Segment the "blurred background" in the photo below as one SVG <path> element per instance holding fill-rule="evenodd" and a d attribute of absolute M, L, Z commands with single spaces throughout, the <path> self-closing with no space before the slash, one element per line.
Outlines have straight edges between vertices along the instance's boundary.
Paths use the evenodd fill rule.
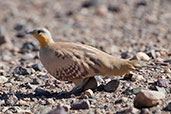
<path fill-rule="evenodd" d="M 60 93 L 64 91 L 70 91 L 74 86 L 74 84 L 57 80 L 52 76 L 50 76 L 41 64 L 38 56 L 39 46 L 38 42 L 30 35 L 25 35 L 26 32 L 35 28 L 42 27 L 48 28 L 51 33 L 54 40 L 58 41 L 77 42 L 93 46 L 110 54 L 126 59 L 130 59 L 139 56 L 141 64 L 146 66 L 134 74 L 130 75 L 130 79 L 126 80 L 122 77 L 111 77 L 120 82 L 119 88 L 117 92 L 109 92 L 97 91 L 94 93 L 92 98 L 86 98 L 86 106 L 87 110 L 71 110 L 72 113 L 85 114 L 104 114 L 108 112 L 108 114 L 115 113 L 120 114 L 126 112 L 135 113 L 137 110 L 133 106 L 134 99 L 137 93 L 142 89 L 147 89 L 159 91 L 168 94 L 162 104 L 156 107 L 139 110 L 142 114 L 149 113 L 164 113 L 163 108 L 171 105 L 169 93 L 171 93 L 170 83 L 171 83 L 171 32 L 171 0 L 0 0 L 0 86 L 0 113 L 17 113 L 21 112 L 31 114 L 42 114 L 51 110 L 62 104 L 69 111 L 74 101 L 79 101 L 82 96 L 68 96 Z M 111 78 L 104 78 L 105 83 L 110 82 Z M 114 85 L 109 84 L 110 88 L 114 88 Z M 162 85 L 162 88 L 158 87 Z"/>
<path fill-rule="evenodd" d="M 170 41 L 171 43 L 171 1 L 169 0 L 106 0 L 43 0 L 6 0 L 0 2 L 0 34 L 3 35 L 12 42 L 13 47 L 22 47 L 22 42 L 29 41 L 33 42 L 34 38 L 30 36 L 26 36 L 25 32 L 34 28 L 41 27 L 45 27 L 50 30 L 55 41 L 66 41 L 79 42 L 91 45 L 101 49 L 111 54 L 123 52 L 128 52 L 145 51 L 152 48 L 165 48 L 170 50 L 171 48 Z"/>

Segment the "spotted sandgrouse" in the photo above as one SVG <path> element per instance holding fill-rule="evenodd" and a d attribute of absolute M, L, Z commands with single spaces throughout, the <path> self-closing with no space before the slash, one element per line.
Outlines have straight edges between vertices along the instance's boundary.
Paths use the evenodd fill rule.
<path fill-rule="evenodd" d="M 47 29 L 43 28 L 37 28 L 39 29 L 35 29 L 30 32 L 29 33 L 33 35 L 39 42 L 40 44 L 40 48 L 41 48 L 39 53 L 40 55 L 40 59 L 42 63 L 48 72 L 57 79 L 60 80 L 67 81 L 71 81 L 78 85 L 84 80 L 87 78 L 92 77 L 96 75 L 107 76 L 120 76 L 132 70 L 135 70 L 135 67 L 140 65 L 135 61 L 131 61 L 118 58 L 115 57 L 97 49 L 93 47 L 86 45 L 78 43 L 64 42 L 54 42 L 49 31 Z"/>

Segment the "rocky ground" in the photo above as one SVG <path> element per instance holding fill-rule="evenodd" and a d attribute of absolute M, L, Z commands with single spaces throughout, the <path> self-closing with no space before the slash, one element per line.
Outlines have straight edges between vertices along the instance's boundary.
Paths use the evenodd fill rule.
<path fill-rule="evenodd" d="M 60 111 L 60 114 L 72 113 L 85 114 L 139 114 L 170 114 L 171 110 L 171 39 L 171 0 L 88 0 L 15 0 L 5 0 L 0 3 L 0 61 L 0 113 L 10 114 L 14 113 L 33 114 L 31 113 L 40 114 L 54 114 Z M 79 94 L 67 94 L 74 86 L 72 83 L 60 81 L 50 76 L 40 63 L 38 54 L 39 46 L 38 42 L 31 36 L 25 34 L 25 32 L 38 27 L 46 27 L 50 30 L 55 41 L 60 41 L 79 42 L 93 46 L 115 56 L 127 59 L 137 58 L 143 67 L 136 72 L 120 77 L 109 77 L 102 79 L 99 77 L 102 81 L 101 85 L 94 90 L 88 90 Z"/>

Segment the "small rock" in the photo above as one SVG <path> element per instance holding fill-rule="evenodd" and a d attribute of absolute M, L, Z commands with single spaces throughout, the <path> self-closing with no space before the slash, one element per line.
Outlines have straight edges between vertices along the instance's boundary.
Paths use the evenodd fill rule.
<path fill-rule="evenodd" d="M 39 45 L 35 43 L 31 42 L 27 42 L 25 43 L 24 43 L 20 51 L 21 53 L 25 53 L 31 51 L 38 51 L 39 49 Z"/>
<path fill-rule="evenodd" d="M 32 82 L 30 83 L 32 84 L 36 84 L 34 85 L 41 84 L 43 83 L 41 79 L 37 78 L 34 78 Z"/>
<path fill-rule="evenodd" d="M 0 47 L 2 44 L 11 43 L 10 39 L 6 36 L 4 35 L 0 35 Z"/>
<path fill-rule="evenodd" d="M 4 83 L 8 81 L 8 80 L 9 79 L 4 76 L 0 76 L 0 83 Z"/>
<path fill-rule="evenodd" d="M 32 72 L 28 69 L 21 66 L 17 66 L 14 70 L 14 74 L 23 75 L 30 75 L 31 73 Z"/>
<path fill-rule="evenodd" d="M 138 52 L 136 55 L 137 59 L 140 60 L 145 61 L 149 61 L 150 59 L 150 57 L 146 54 L 142 52 Z"/>
<path fill-rule="evenodd" d="M 8 95 L 6 100 L 5 101 L 6 104 L 9 105 L 15 105 L 17 103 L 18 99 L 14 94 L 9 94 L 11 95 Z"/>
<path fill-rule="evenodd" d="M 101 83 L 101 82 L 103 79 L 99 76 L 93 76 L 95 77 L 90 77 L 86 84 L 85 85 L 83 89 L 83 91 L 87 90 L 88 89 L 92 89 L 93 90 L 97 88 Z"/>
<path fill-rule="evenodd" d="M 90 89 L 87 90 L 83 93 L 90 97 L 93 96 L 93 91 Z"/>
<path fill-rule="evenodd" d="M 90 102 L 87 100 L 83 100 L 72 104 L 71 107 L 73 109 L 89 109 L 90 107 Z"/>
<path fill-rule="evenodd" d="M 69 112 L 71 108 L 71 106 L 69 105 L 63 105 L 63 109 L 64 108 L 66 112 Z"/>
<path fill-rule="evenodd" d="M 26 54 L 22 56 L 20 61 L 25 61 L 31 59 L 35 58 L 34 57 L 34 55 L 30 53 Z"/>
<path fill-rule="evenodd" d="M 82 7 L 87 8 L 94 6 L 99 6 L 106 3 L 105 2 L 104 0 L 90 0 L 88 1 L 83 2 Z"/>
<path fill-rule="evenodd" d="M 26 83 L 25 87 L 26 85 L 26 88 L 35 90 L 35 89 L 38 87 L 29 83 Z"/>
<path fill-rule="evenodd" d="M 153 59 L 156 59 L 157 58 L 155 50 L 151 50 L 150 53 Z"/>
<path fill-rule="evenodd" d="M 134 100 L 134 106 L 137 108 L 151 107 L 155 106 L 159 104 L 160 100 L 165 98 L 165 94 L 164 94 L 161 92 L 146 90 L 142 90 L 141 92 L 137 94 Z"/>
<path fill-rule="evenodd" d="M 137 88 L 133 88 L 132 91 L 133 94 L 137 94 L 143 89 L 139 87 Z"/>
<path fill-rule="evenodd" d="M 107 14 L 108 12 L 108 10 L 106 6 L 104 5 L 100 6 L 99 6 L 96 11 L 97 15 L 98 15 L 102 16 Z"/>
<path fill-rule="evenodd" d="M 41 64 L 33 64 L 32 67 L 35 71 L 42 71 L 43 67 Z"/>
<path fill-rule="evenodd" d="M 165 88 L 169 87 L 169 83 L 168 80 L 162 79 L 161 79 L 157 81 L 156 84 L 157 86 L 161 87 L 165 87 Z"/>
<path fill-rule="evenodd" d="M 93 95 L 93 91 L 90 89 L 87 90 L 83 93 L 81 94 L 81 98 L 86 98 L 94 96 Z"/>
<path fill-rule="evenodd" d="M 167 94 L 167 93 L 165 89 L 165 88 L 157 86 L 155 86 L 156 90 L 165 94 L 166 96 Z"/>
<path fill-rule="evenodd" d="M 171 113 L 171 102 L 163 109 L 166 111 L 170 111 Z"/>
<path fill-rule="evenodd" d="M 139 114 L 150 114 L 152 113 L 148 110 L 150 109 L 145 108 L 144 109 L 143 108 Z"/>
<path fill-rule="evenodd" d="M 40 106 L 40 108 L 39 106 L 35 113 L 36 114 L 49 114 L 47 113 L 51 111 L 51 108 L 49 107 L 44 106 Z M 49 113 L 51 114 L 55 114 L 56 113 Z"/>
<path fill-rule="evenodd" d="M 19 38 L 24 38 L 25 37 L 25 33 L 20 32 L 16 34 L 16 37 Z"/>
<path fill-rule="evenodd" d="M 20 31 L 26 29 L 26 26 L 23 24 L 16 24 L 14 28 L 16 31 Z"/>
<path fill-rule="evenodd" d="M 115 5 L 111 5 L 111 3 L 108 7 L 108 9 L 109 11 L 117 13 L 121 11 L 120 7 L 119 7 Z"/>
<path fill-rule="evenodd" d="M 131 107 L 125 111 L 124 114 L 138 114 L 140 111 L 137 109 L 133 107 Z"/>
<path fill-rule="evenodd" d="M 130 74 L 125 74 L 124 78 L 122 79 L 127 80 L 133 81 L 140 80 L 145 80 L 143 76 L 141 75 L 129 73 Z"/>
<path fill-rule="evenodd" d="M 8 62 L 12 60 L 12 57 L 9 55 L 2 55 L 2 61 Z"/>
<path fill-rule="evenodd" d="M 104 86 L 104 90 L 107 92 L 112 92 L 116 91 L 116 90 L 118 87 L 120 83 L 120 81 L 118 80 L 113 80 L 111 81 Z"/>
<path fill-rule="evenodd" d="M 67 114 L 64 108 L 65 107 L 61 107 L 59 105 L 56 109 L 52 110 L 46 114 Z"/>

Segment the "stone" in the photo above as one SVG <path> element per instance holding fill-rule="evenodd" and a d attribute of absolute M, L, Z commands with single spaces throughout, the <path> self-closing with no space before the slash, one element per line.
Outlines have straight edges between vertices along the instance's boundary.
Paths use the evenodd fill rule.
<path fill-rule="evenodd" d="M 26 28 L 27 27 L 23 24 L 16 24 L 14 28 L 17 32 L 18 31 L 25 30 Z"/>
<path fill-rule="evenodd" d="M 4 76 L 0 76 L 0 83 L 4 83 L 8 81 L 8 80 L 9 79 Z"/>
<path fill-rule="evenodd" d="M 154 91 L 148 90 L 141 90 L 136 96 L 134 100 L 134 105 L 136 108 L 140 108 L 151 107 L 158 105 L 160 102 L 160 100 L 165 98 L 165 94 L 164 94 L 161 92 Z"/>
<path fill-rule="evenodd" d="M 164 87 L 155 86 L 156 90 L 165 94 L 166 96 L 167 94 L 167 93 Z"/>
<path fill-rule="evenodd" d="M 86 98 L 94 96 L 93 95 L 93 91 L 90 89 L 87 90 L 81 94 L 81 98 L 85 99 L 84 98 L 86 99 Z"/>
<path fill-rule="evenodd" d="M 0 35 L 0 46 L 3 44 L 9 43 L 10 41 L 10 40 L 7 36 L 3 35 Z"/>
<path fill-rule="evenodd" d="M 31 67 L 36 71 L 42 71 L 43 67 L 41 64 L 33 64 Z"/>
<path fill-rule="evenodd" d="M 19 38 L 24 38 L 25 37 L 25 33 L 21 32 L 20 32 L 16 34 L 16 37 Z"/>
<path fill-rule="evenodd" d="M 42 106 L 38 107 L 38 108 L 35 113 L 36 114 L 48 114 L 51 110 L 51 108 L 46 106 Z M 51 113 L 49 114 L 53 114 L 55 113 Z"/>
<path fill-rule="evenodd" d="M 90 77 L 89 79 L 84 86 L 82 90 L 83 91 L 84 91 L 88 89 L 93 89 L 91 90 L 97 89 L 98 86 L 102 83 L 103 79 L 99 76 L 93 76 L 95 77 Z"/>
<path fill-rule="evenodd" d="M 144 108 L 143 110 L 142 108 L 139 114 L 153 114 L 148 110 L 150 109 Z"/>
<path fill-rule="evenodd" d="M 65 107 L 62 107 L 58 106 L 58 107 L 54 109 L 47 113 L 48 114 L 67 114 L 64 108 Z"/>
<path fill-rule="evenodd" d="M 120 81 L 118 80 L 112 80 L 105 85 L 104 86 L 104 90 L 107 92 L 115 92 L 118 87 L 120 83 Z"/>
<path fill-rule="evenodd" d="M 36 85 L 41 84 L 44 82 L 42 80 L 38 78 L 34 78 L 32 82 L 30 83 Z"/>
<path fill-rule="evenodd" d="M 71 108 L 74 109 L 89 109 L 90 107 L 90 102 L 87 100 L 81 100 L 83 101 L 79 101 L 71 104 Z"/>
<path fill-rule="evenodd" d="M 145 61 L 149 61 L 150 59 L 150 58 L 146 53 L 142 52 L 138 52 L 136 55 L 137 59 L 140 60 Z"/>
<path fill-rule="evenodd" d="M 165 87 L 165 88 L 169 87 L 169 81 L 164 79 L 159 79 L 161 80 L 157 80 L 156 85 L 160 87 Z"/>
<path fill-rule="evenodd" d="M 171 102 L 163 109 L 166 111 L 170 111 L 171 113 Z"/>
<path fill-rule="evenodd" d="M 138 114 L 140 111 L 137 109 L 133 107 L 131 107 L 127 109 L 124 113 L 125 114 Z"/>
<path fill-rule="evenodd" d="M 21 53 L 25 53 L 31 51 L 38 51 L 39 49 L 39 45 L 35 43 L 31 42 L 25 42 L 22 46 L 21 50 L 20 51 Z"/>
<path fill-rule="evenodd" d="M 119 9 L 121 8 L 115 5 L 109 4 L 108 6 L 108 10 L 112 12 L 116 13 L 120 12 L 121 9 Z"/>
<path fill-rule="evenodd" d="M 32 72 L 28 69 L 21 66 L 17 66 L 14 70 L 14 74 L 23 75 L 30 75 L 31 73 Z"/>
<path fill-rule="evenodd" d="M 6 104 L 9 105 L 16 105 L 17 101 L 18 103 L 18 98 L 13 94 L 9 94 L 11 95 L 7 95 L 7 99 L 5 101 Z"/>

